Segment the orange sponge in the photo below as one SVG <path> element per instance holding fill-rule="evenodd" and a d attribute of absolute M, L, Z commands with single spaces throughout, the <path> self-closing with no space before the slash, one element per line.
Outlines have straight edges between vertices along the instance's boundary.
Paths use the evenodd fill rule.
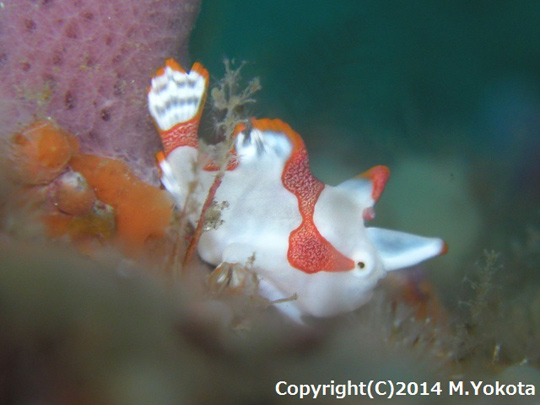
<path fill-rule="evenodd" d="M 138 256 L 149 240 L 154 244 L 164 237 L 172 215 L 172 202 L 166 192 L 139 179 L 127 164 L 122 161 L 88 154 L 79 154 L 76 139 L 56 125 L 52 120 L 40 120 L 15 135 L 11 144 L 12 150 L 10 155 L 17 180 L 30 190 L 33 197 L 39 204 L 42 219 L 46 226 L 50 236 L 57 239 L 66 236 L 78 246 L 87 247 L 90 252 L 96 241 L 100 244 L 115 240 L 127 255 Z"/>
<path fill-rule="evenodd" d="M 72 136 L 68 134 L 50 120 L 41 120 L 36 122 L 16 135 L 13 142 L 13 152 L 11 156 L 15 163 L 14 167 L 17 180 L 25 184 L 35 185 L 49 183 L 63 171 L 72 155 L 76 151 L 78 147 L 76 139 Z"/>
<path fill-rule="evenodd" d="M 172 202 L 165 191 L 161 190 L 142 181 L 135 176 L 127 165 L 122 161 L 86 154 L 73 156 L 70 162 L 72 169 L 82 174 L 95 191 L 97 198 L 113 207 L 116 214 L 116 225 L 118 241 L 127 252 L 132 255 L 138 252 L 143 248 L 146 241 L 151 237 L 163 237 L 172 213 Z"/>

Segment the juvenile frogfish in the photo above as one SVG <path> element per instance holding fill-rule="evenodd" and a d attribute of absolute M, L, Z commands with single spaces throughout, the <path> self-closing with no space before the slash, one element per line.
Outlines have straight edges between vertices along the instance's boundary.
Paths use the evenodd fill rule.
<path fill-rule="evenodd" d="M 257 277 L 259 294 L 273 302 L 278 309 L 299 322 L 304 315 L 326 317 L 354 310 L 368 301 L 376 284 L 387 272 L 411 266 L 445 252 L 447 246 L 441 239 L 424 237 L 375 227 L 365 227 L 364 221 L 374 218 L 374 205 L 381 195 L 389 176 L 389 168 L 377 166 L 336 186 L 325 185 L 311 173 L 306 148 L 302 139 L 289 125 L 278 119 L 253 119 L 235 128 L 231 156 L 213 201 L 222 206 L 220 226 L 206 230 L 201 236 L 196 250 L 203 260 L 219 268 L 228 265 L 252 266 Z M 178 207 L 185 207 L 187 197 L 194 199 L 197 207 L 187 214 L 194 227 L 200 219 L 201 210 L 220 167 L 212 161 L 199 166 L 198 129 L 209 81 L 208 71 L 196 62 L 188 72 L 170 58 L 152 79 L 148 94 L 149 109 L 160 134 L 164 149 L 160 161 L 163 185 L 171 193 Z"/>

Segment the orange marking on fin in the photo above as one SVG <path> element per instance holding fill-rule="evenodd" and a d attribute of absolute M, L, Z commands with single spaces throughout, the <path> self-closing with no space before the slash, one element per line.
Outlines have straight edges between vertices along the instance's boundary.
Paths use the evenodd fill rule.
<path fill-rule="evenodd" d="M 166 159 L 164 154 L 163 151 L 158 151 L 155 156 L 158 163 L 158 164 L 162 162 Z"/>
<path fill-rule="evenodd" d="M 287 255 L 289 262 L 293 267 L 310 274 L 322 271 L 336 272 L 354 269 L 354 262 L 335 249 L 333 245 L 323 237 L 315 226 L 313 218 L 315 205 L 324 187 L 324 183 L 315 178 L 310 170 L 307 151 L 301 137 L 287 124 L 279 120 L 264 119 L 258 120 L 252 119 L 251 123 L 254 128 L 263 131 L 283 132 L 293 145 L 291 157 L 286 162 L 282 175 L 282 182 L 285 188 L 293 193 L 298 199 L 299 210 L 302 217 L 302 222 L 298 228 L 292 231 L 289 237 L 289 247 Z"/>
<path fill-rule="evenodd" d="M 155 156 L 157 162 L 157 166 L 160 174 L 160 179 L 163 175 L 163 171 L 161 165 L 161 163 L 165 161 L 166 159 L 165 155 L 164 155 L 163 151 L 160 151 L 156 153 Z"/>
<path fill-rule="evenodd" d="M 443 242 L 443 246 L 441 250 L 440 255 L 444 255 L 448 253 L 448 245 L 444 240 Z"/>
<path fill-rule="evenodd" d="M 205 81 L 208 87 L 209 79 L 209 74 L 206 68 L 200 63 L 199 62 L 195 62 L 192 67 L 190 71 L 194 71 L 198 73 L 205 78 Z M 175 61 L 171 59 L 174 63 Z"/>
<path fill-rule="evenodd" d="M 165 67 L 167 66 L 176 71 L 178 71 L 182 73 L 186 73 L 186 72 L 183 68 L 175 59 L 171 58 L 170 58 L 165 61 Z M 160 69 L 163 69 L 164 71 L 164 67 Z"/>
<path fill-rule="evenodd" d="M 372 193 L 372 197 L 375 202 L 379 199 L 383 192 L 387 181 L 390 175 L 390 170 L 388 167 L 381 165 L 378 165 L 357 176 L 371 180 L 373 186 Z"/>

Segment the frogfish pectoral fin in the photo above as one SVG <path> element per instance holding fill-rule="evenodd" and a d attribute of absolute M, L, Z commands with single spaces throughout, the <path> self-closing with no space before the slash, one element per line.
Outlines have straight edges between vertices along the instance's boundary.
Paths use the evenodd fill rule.
<path fill-rule="evenodd" d="M 385 166 L 380 165 L 374 167 L 367 171 L 353 178 L 343 182 L 336 187 L 352 195 L 358 204 L 364 208 L 364 219 L 369 220 L 373 219 L 375 215 L 373 207 L 380 197 L 383 191 L 390 174 L 390 170 Z"/>
<path fill-rule="evenodd" d="M 382 261 L 386 271 L 390 271 L 415 265 L 425 260 L 441 254 L 445 254 L 447 250 L 447 246 L 445 242 L 438 238 L 431 238 L 419 236 L 402 232 L 373 227 L 366 228 L 366 229 L 371 240 L 378 252 Z"/>

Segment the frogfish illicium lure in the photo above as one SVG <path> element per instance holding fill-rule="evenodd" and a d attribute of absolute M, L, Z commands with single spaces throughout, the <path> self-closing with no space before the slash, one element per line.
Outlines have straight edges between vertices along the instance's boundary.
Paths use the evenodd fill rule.
<path fill-rule="evenodd" d="M 231 155 L 220 185 L 214 196 L 214 202 L 223 203 L 220 225 L 201 234 L 197 249 L 202 260 L 219 267 L 226 265 L 251 265 L 258 280 L 258 294 L 272 301 L 281 301 L 274 306 L 295 320 L 300 320 L 303 315 L 326 317 L 354 310 L 369 300 L 377 281 L 385 276 L 386 272 L 408 267 L 445 252 L 447 247 L 441 239 L 423 237 L 386 229 L 364 226 L 364 221 L 374 218 L 374 205 L 381 195 L 389 176 L 389 168 L 377 166 L 334 187 L 321 182 L 310 171 L 307 152 L 302 138 L 287 124 L 278 119 L 253 119 L 236 127 Z M 168 60 L 152 79 L 148 95 L 149 109 L 158 129 L 164 148 L 160 161 L 163 185 L 172 195 L 178 207 L 183 207 L 189 194 L 197 203 L 197 209 L 188 216 L 194 227 L 200 219 L 201 211 L 219 168 L 214 162 L 198 165 L 198 129 L 209 81 L 208 71 L 196 62 L 188 72 L 173 60 Z"/>

